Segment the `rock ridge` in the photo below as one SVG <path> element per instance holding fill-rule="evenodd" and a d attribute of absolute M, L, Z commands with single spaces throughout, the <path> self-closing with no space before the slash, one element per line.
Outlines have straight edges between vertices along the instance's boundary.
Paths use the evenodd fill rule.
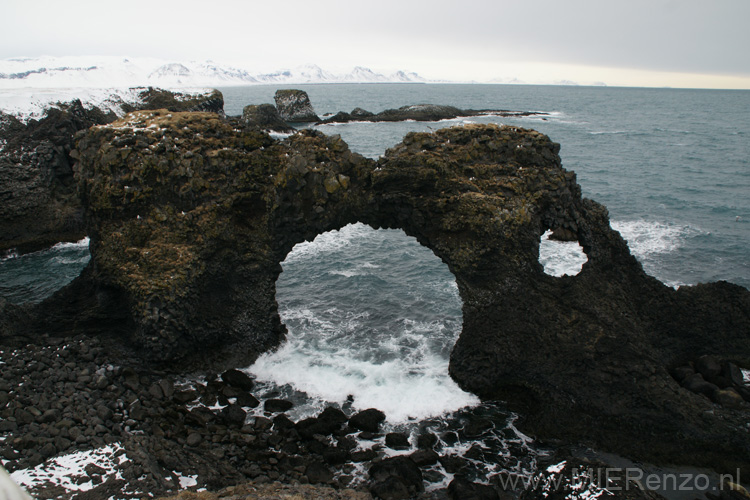
<path fill-rule="evenodd" d="M 373 113 L 360 108 L 355 108 L 349 113 L 341 111 L 320 121 L 319 123 L 346 123 L 352 121 L 377 122 L 391 122 L 412 120 L 417 121 L 436 121 L 453 119 L 461 117 L 493 116 L 508 117 L 548 116 L 548 113 L 536 111 L 524 111 L 496 110 L 488 109 L 484 110 L 462 109 L 453 106 L 430 104 L 405 105 L 396 109 L 388 109 L 378 113 Z"/>

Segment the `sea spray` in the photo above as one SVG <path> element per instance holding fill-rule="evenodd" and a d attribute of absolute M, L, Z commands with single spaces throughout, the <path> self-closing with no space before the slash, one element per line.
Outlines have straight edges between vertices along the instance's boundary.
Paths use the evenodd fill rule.
<path fill-rule="evenodd" d="M 281 316 L 289 331 L 286 341 L 277 351 L 261 356 L 249 369 L 259 380 L 304 392 L 308 397 L 323 401 L 340 404 L 350 401 L 353 411 L 374 407 L 384 410 L 390 423 L 417 421 L 479 403 L 478 398 L 461 390 L 448 374 L 449 354 L 461 330 L 461 304 L 454 278 L 445 265 L 434 254 L 400 231 L 386 230 L 375 231 L 361 223 L 319 236 L 315 241 L 298 245 L 283 263 L 284 270 L 276 286 Z"/>

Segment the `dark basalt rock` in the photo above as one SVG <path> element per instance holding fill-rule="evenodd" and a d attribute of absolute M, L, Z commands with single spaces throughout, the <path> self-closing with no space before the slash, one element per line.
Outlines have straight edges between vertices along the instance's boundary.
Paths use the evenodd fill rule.
<path fill-rule="evenodd" d="M 385 122 L 392 122 L 412 120 L 417 121 L 437 121 L 461 117 L 484 116 L 511 116 L 515 117 L 524 116 L 547 115 L 543 112 L 499 110 L 483 110 L 461 109 L 452 106 L 429 104 L 406 105 L 397 109 L 388 109 L 376 114 L 356 107 L 351 113 L 339 112 L 321 121 L 320 123 L 344 123 L 352 121 Z"/>
<path fill-rule="evenodd" d="M 77 241 L 85 236 L 83 214 L 72 167 L 75 161 L 72 153 L 75 134 L 92 126 L 110 123 L 118 118 L 113 112 L 104 112 L 97 107 L 85 108 L 79 99 L 66 103 L 60 103 L 49 108 L 43 118 L 23 124 L 14 117 L 0 113 L 0 216 L 0 252 L 14 249 L 22 253 L 43 249 L 61 241 Z M 218 91 L 196 96 L 151 88 L 140 91 L 138 104 L 121 104 L 121 110 L 125 112 L 141 109 L 168 109 L 172 111 L 208 111 L 223 114 L 223 95 Z"/>
<path fill-rule="evenodd" d="M 382 499 L 405 499 L 412 498 L 425 489 L 422 480 L 422 474 L 418 466 L 409 457 L 399 456 L 393 458 L 385 459 L 375 464 L 370 468 L 369 473 L 371 479 L 370 490 L 373 495 Z"/>
<path fill-rule="evenodd" d="M 382 411 L 375 409 L 368 409 L 357 413 L 349 419 L 349 424 L 352 428 L 367 432 L 374 433 L 378 432 L 380 424 L 385 420 L 385 415 Z"/>
<path fill-rule="evenodd" d="M 452 500 L 499 500 L 499 496 L 497 492 L 492 486 L 475 483 L 461 477 L 457 477 L 452 481 L 448 487 L 448 492 Z"/>
<path fill-rule="evenodd" d="M 79 100 L 48 110 L 46 116 L 39 120 L 31 120 L 25 125 L 14 118 L 6 115 L 0 115 L 0 144 L 4 143 L 0 152 L 0 251 L 16 248 L 19 252 L 33 251 L 49 246 L 57 242 L 81 239 L 84 235 L 83 210 L 78 200 L 70 153 L 74 146 L 73 136 L 79 131 L 94 125 L 113 121 L 117 116 L 106 115 L 97 109 L 87 111 Z"/>
<path fill-rule="evenodd" d="M 724 282 L 672 289 L 645 274 L 619 234 L 610 227 L 606 208 L 582 196 L 574 174 L 562 169 L 558 145 L 536 131 L 483 124 L 410 134 L 376 162 L 351 153 L 343 140 L 306 129 L 280 142 L 258 131 L 236 129 L 212 113 L 137 112 L 111 126 L 95 127 L 79 136 L 77 176 L 84 203 L 92 256 L 87 272 L 70 286 L 30 312 L 44 331 L 115 331 L 147 360 L 186 369 L 209 365 L 214 372 L 230 366 L 246 366 L 261 353 L 279 344 L 285 332 L 278 315 L 274 289 L 283 259 L 296 244 L 352 222 L 404 230 L 440 257 L 454 274 L 463 303 L 463 328 L 450 359 L 450 374 L 464 388 L 487 400 L 502 400 L 523 416 L 519 424 L 525 432 L 585 444 L 641 460 L 706 466 L 750 477 L 750 459 L 744 427 L 747 421 L 746 407 L 726 408 L 680 386 L 669 372 L 701 353 L 710 353 L 744 368 L 750 365 L 750 291 Z M 538 259 L 540 235 L 560 227 L 572 228 L 589 260 L 577 276 L 557 278 L 546 275 Z M 97 321 L 109 321 L 106 328 L 93 329 Z M 86 319 L 77 318 L 85 305 Z M 356 414 L 348 424 L 356 428 Z"/>
<path fill-rule="evenodd" d="M 254 382 L 252 378 L 245 373 L 235 369 L 230 369 L 221 374 L 221 378 L 227 385 L 233 386 L 246 391 L 252 390 L 254 386 Z"/>
<path fill-rule="evenodd" d="M 410 445 L 407 434 L 402 433 L 387 433 L 385 439 L 385 443 L 389 448 L 394 449 L 409 449 Z"/>
<path fill-rule="evenodd" d="M 676 367 L 671 372 L 672 376 L 686 389 L 697 394 L 700 394 L 725 407 L 738 409 L 743 407 L 743 400 L 750 402 L 750 391 L 745 383 L 741 369 L 735 364 L 729 361 L 721 360 L 717 356 L 703 355 L 688 364 Z"/>
<path fill-rule="evenodd" d="M 319 122 L 320 118 L 315 113 L 311 103 L 309 97 L 305 91 L 293 89 L 280 89 L 276 91 L 274 98 L 277 110 L 282 120 L 293 123 Z"/>
<path fill-rule="evenodd" d="M 285 400 L 277 399 L 270 399 L 265 401 L 264 405 L 264 409 L 266 412 L 277 413 L 281 413 L 287 411 L 293 407 L 293 403 L 289 401 Z"/>
<path fill-rule="evenodd" d="M 276 107 L 270 104 L 262 104 L 258 105 L 249 105 L 244 107 L 240 122 L 249 127 L 254 127 L 263 130 L 287 133 L 292 133 L 295 129 L 286 123 L 279 114 Z"/>

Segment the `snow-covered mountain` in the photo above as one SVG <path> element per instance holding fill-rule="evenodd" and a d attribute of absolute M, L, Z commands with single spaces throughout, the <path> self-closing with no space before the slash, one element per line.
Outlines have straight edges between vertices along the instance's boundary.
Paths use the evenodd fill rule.
<path fill-rule="evenodd" d="M 167 61 L 155 59 L 136 59 L 109 57 L 42 57 L 38 58 L 19 58 L 0 60 L 0 89 L 33 88 L 68 88 L 77 87 L 90 88 L 146 86 L 173 87 L 199 87 L 280 83 L 284 84 L 305 83 L 419 83 L 428 81 L 415 73 L 400 71 L 386 75 L 359 66 L 344 74 L 331 73 L 315 65 L 306 65 L 295 68 L 263 73 L 255 72 L 245 67 L 217 63 L 212 61 Z"/>

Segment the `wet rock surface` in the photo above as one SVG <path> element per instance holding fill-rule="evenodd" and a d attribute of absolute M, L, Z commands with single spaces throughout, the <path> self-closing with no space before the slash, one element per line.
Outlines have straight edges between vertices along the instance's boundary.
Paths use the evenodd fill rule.
<path fill-rule="evenodd" d="M 176 374 L 244 366 L 284 338 L 274 292 L 281 262 L 295 244 L 358 220 L 374 227 L 402 228 L 446 262 L 456 278 L 463 304 L 464 327 L 451 357 L 450 372 L 458 384 L 488 400 L 503 400 L 522 415 L 521 428 L 534 435 L 579 442 L 641 460 L 706 466 L 750 476 L 746 402 L 723 406 L 681 386 L 669 372 L 703 352 L 742 368 L 750 367 L 750 292 L 727 282 L 671 289 L 645 274 L 618 233 L 610 228 L 606 208 L 582 197 L 573 173 L 562 169 L 557 145 L 538 132 L 512 127 L 472 126 L 409 134 L 377 162 L 352 153 L 341 139 L 306 130 L 279 142 L 258 131 L 237 128 L 213 113 L 136 112 L 124 120 L 88 131 L 78 138 L 78 171 L 91 241 L 92 261 L 82 277 L 38 307 L 24 310 L 31 319 L 15 329 L 28 335 L 95 333 L 108 351 L 133 352 L 134 368 L 122 372 L 124 388 L 162 398 L 159 409 L 166 411 L 164 386 L 135 369 L 150 365 Z M 175 410 L 182 425 L 199 425 L 188 430 L 173 420 L 150 427 L 143 440 L 168 429 L 192 446 L 164 454 L 165 459 L 228 440 L 218 458 L 239 457 L 239 442 L 264 443 L 285 456 L 318 454 L 329 467 L 343 458 L 349 464 L 378 459 L 378 450 L 351 450 L 343 444 L 299 439 L 304 431 L 282 413 L 254 420 L 250 440 L 236 410 L 228 410 L 220 417 L 205 409 Z M 562 227 L 574 233 L 589 259 L 577 277 L 548 277 L 538 260 L 539 235 Z M 462 472 L 470 461 L 490 458 L 479 444 L 461 456 L 439 456 L 439 464 L 449 473 Z M 470 422 L 468 433 L 478 436 L 493 426 L 491 417 Z M 397 496 L 404 488 L 389 472 L 381 480 Z M 285 462 L 260 452 L 246 463 Z M 18 423 L 44 417 L 45 410 L 40 415 L 12 414 Z M 224 481 L 242 480 L 235 470 L 220 471 Z M 328 481 L 325 467 L 314 466 L 316 480 Z M 150 408 L 142 403 L 129 411 L 139 415 Z M 189 398 L 176 389 L 171 401 Z M 203 425 L 223 426 L 203 434 Z M 354 427 L 351 421 L 334 434 Z M 186 463 L 205 463 L 192 456 Z"/>

